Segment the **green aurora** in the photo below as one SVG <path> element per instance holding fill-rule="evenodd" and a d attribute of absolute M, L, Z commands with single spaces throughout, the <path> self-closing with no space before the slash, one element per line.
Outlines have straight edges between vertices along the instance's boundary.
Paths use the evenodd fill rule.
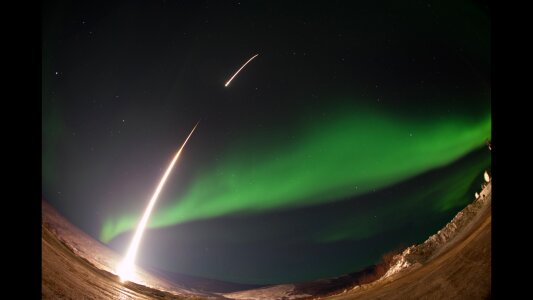
<path fill-rule="evenodd" d="M 413 215 L 415 210 L 419 222 L 427 221 L 428 225 L 433 223 L 428 220 L 444 215 L 448 212 L 455 212 L 454 208 L 463 206 L 473 199 L 474 195 L 471 189 L 479 190 L 478 182 L 482 181 L 482 174 L 486 168 L 490 166 L 491 160 L 490 154 L 476 153 L 468 162 L 464 162 L 440 176 L 435 180 L 431 180 L 431 185 L 426 185 L 416 190 L 409 190 L 403 193 L 395 194 L 395 200 L 386 205 L 377 202 L 372 205 L 350 213 L 351 218 L 342 218 L 337 222 L 333 222 L 317 233 L 315 241 L 328 243 L 346 240 L 362 240 L 378 234 L 400 228 L 405 225 L 406 216 Z M 419 236 L 427 237 L 427 232 Z"/>
<path fill-rule="evenodd" d="M 173 199 L 159 199 L 169 204 L 156 208 L 149 224 L 149 228 L 157 228 L 174 225 L 190 221 L 240 213 L 255 213 L 277 209 L 282 209 L 326 203 L 360 195 L 391 186 L 433 169 L 448 165 L 483 145 L 484 141 L 491 138 L 491 122 L 490 111 L 482 119 L 463 116 L 453 116 L 442 118 L 411 119 L 373 109 L 346 109 L 329 119 L 300 122 L 299 133 L 296 138 L 288 142 L 268 139 L 269 144 L 262 142 L 236 146 L 224 152 L 217 164 L 198 173 L 184 191 Z M 107 243 L 118 235 L 134 228 L 142 211 L 108 218 L 102 227 L 100 239 Z M 454 206 L 458 200 L 454 195 L 463 194 L 472 181 L 469 177 L 462 186 L 438 203 L 430 205 L 434 211 L 442 211 Z M 350 238 L 361 238 L 362 232 L 352 231 L 331 233 L 326 229 L 316 240 L 327 242 Z M 193 151 L 186 148 L 182 159 L 187 159 L 187 151 Z M 179 172 L 179 164 L 174 172 Z"/>

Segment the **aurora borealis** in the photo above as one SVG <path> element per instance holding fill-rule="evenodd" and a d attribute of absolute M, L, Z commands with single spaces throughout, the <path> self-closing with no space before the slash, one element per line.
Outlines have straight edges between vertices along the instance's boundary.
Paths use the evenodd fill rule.
<path fill-rule="evenodd" d="M 397 1 L 317 1 L 278 1 L 204 1 L 116 1 L 101 5 L 90 2 L 47 1 L 43 9 L 42 124 L 42 196 L 70 222 L 119 253 L 124 253 L 135 227 L 161 175 L 190 128 L 200 119 L 200 125 L 171 173 L 152 214 L 138 254 L 138 263 L 166 271 L 232 282 L 260 284 L 298 282 L 342 275 L 373 265 L 387 251 L 423 241 L 438 230 L 471 201 L 483 180 L 483 170 L 491 168 L 491 155 L 484 143 L 492 138 L 490 16 L 485 5 L 469 1 L 433 1 L 401 3 Z M 228 87 L 224 86 L 237 67 L 254 54 L 260 54 Z"/>
<path fill-rule="evenodd" d="M 150 223 L 152 227 L 175 225 L 187 221 L 241 212 L 260 212 L 265 210 L 303 205 L 312 205 L 363 194 L 373 190 L 386 187 L 427 171 L 450 163 L 482 145 L 490 136 L 491 123 L 490 116 L 476 123 L 458 118 L 439 122 L 432 122 L 425 126 L 370 111 L 361 110 L 353 113 L 345 113 L 329 123 L 316 122 L 291 145 L 270 145 L 269 151 L 262 151 L 266 145 L 260 145 L 255 150 L 251 147 L 229 151 L 230 156 L 222 160 L 205 174 L 201 174 L 186 190 L 184 195 L 175 199 L 152 218 Z M 110 219 L 104 225 L 100 239 L 107 242 L 117 235 L 134 227 L 138 219 L 138 215 Z M 412 128 L 417 128 L 414 135 Z"/>

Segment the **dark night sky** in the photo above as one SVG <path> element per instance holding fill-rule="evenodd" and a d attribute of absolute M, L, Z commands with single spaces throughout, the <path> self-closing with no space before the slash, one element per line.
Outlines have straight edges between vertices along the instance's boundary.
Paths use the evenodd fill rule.
<path fill-rule="evenodd" d="M 491 159 L 483 144 L 491 136 L 490 11 L 483 3 L 465 1 L 359 1 L 278 1 L 170 1 L 43 2 L 42 40 L 42 196 L 78 227 L 123 253 L 135 225 L 171 157 L 197 121 L 201 122 L 167 183 L 152 217 L 152 229 L 146 233 L 138 259 L 142 263 L 175 272 L 239 282 L 268 283 L 309 280 L 352 272 L 376 262 L 383 253 L 396 247 L 422 241 L 442 226 L 471 200 Z M 260 54 L 225 88 L 224 84 L 243 63 L 256 53 Z"/>

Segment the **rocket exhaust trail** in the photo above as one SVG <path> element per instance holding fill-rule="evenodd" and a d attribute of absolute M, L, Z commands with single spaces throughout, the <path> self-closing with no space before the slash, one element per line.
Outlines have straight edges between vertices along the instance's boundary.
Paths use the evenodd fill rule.
<path fill-rule="evenodd" d="M 175 155 L 158 185 L 139 223 L 126 255 L 118 267 L 117 272 L 122 282 L 132 279 L 134 271 L 134 266 L 136 255 L 138 251 L 139 245 L 152 210 L 163 187 L 169 175 L 180 155 L 183 149 L 192 135 L 199 123 L 199 121 L 193 128 Z"/>
<path fill-rule="evenodd" d="M 231 78 L 226 82 L 225 87 L 228 87 L 231 82 L 246 65 L 256 57 L 259 55 L 257 54 L 255 55 L 248 60 L 245 64 L 241 66 Z"/>

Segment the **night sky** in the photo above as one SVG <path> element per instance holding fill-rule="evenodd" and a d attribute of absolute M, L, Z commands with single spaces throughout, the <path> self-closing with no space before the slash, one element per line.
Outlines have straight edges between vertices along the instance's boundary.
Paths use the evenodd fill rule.
<path fill-rule="evenodd" d="M 42 196 L 77 227 L 124 254 L 133 230 L 170 160 L 194 125 L 201 121 L 167 182 L 156 206 L 138 256 L 139 263 L 174 272 L 236 282 L 261 284 L 312 280 L 352 272 L 377 262 L 384 252 L 422 241 L 439 229 L 470 201 L 480 186 L 484 169 L 491 166 L 491 156 L 484 142 L 491 138 L 490 9 L 482 3 L 467 1 L 169 1 L 43 2 L 42 35 Z M 243 69 L 227 88 L 223 85 L 244 62 L 257 53 L 257 57 Z"/>

